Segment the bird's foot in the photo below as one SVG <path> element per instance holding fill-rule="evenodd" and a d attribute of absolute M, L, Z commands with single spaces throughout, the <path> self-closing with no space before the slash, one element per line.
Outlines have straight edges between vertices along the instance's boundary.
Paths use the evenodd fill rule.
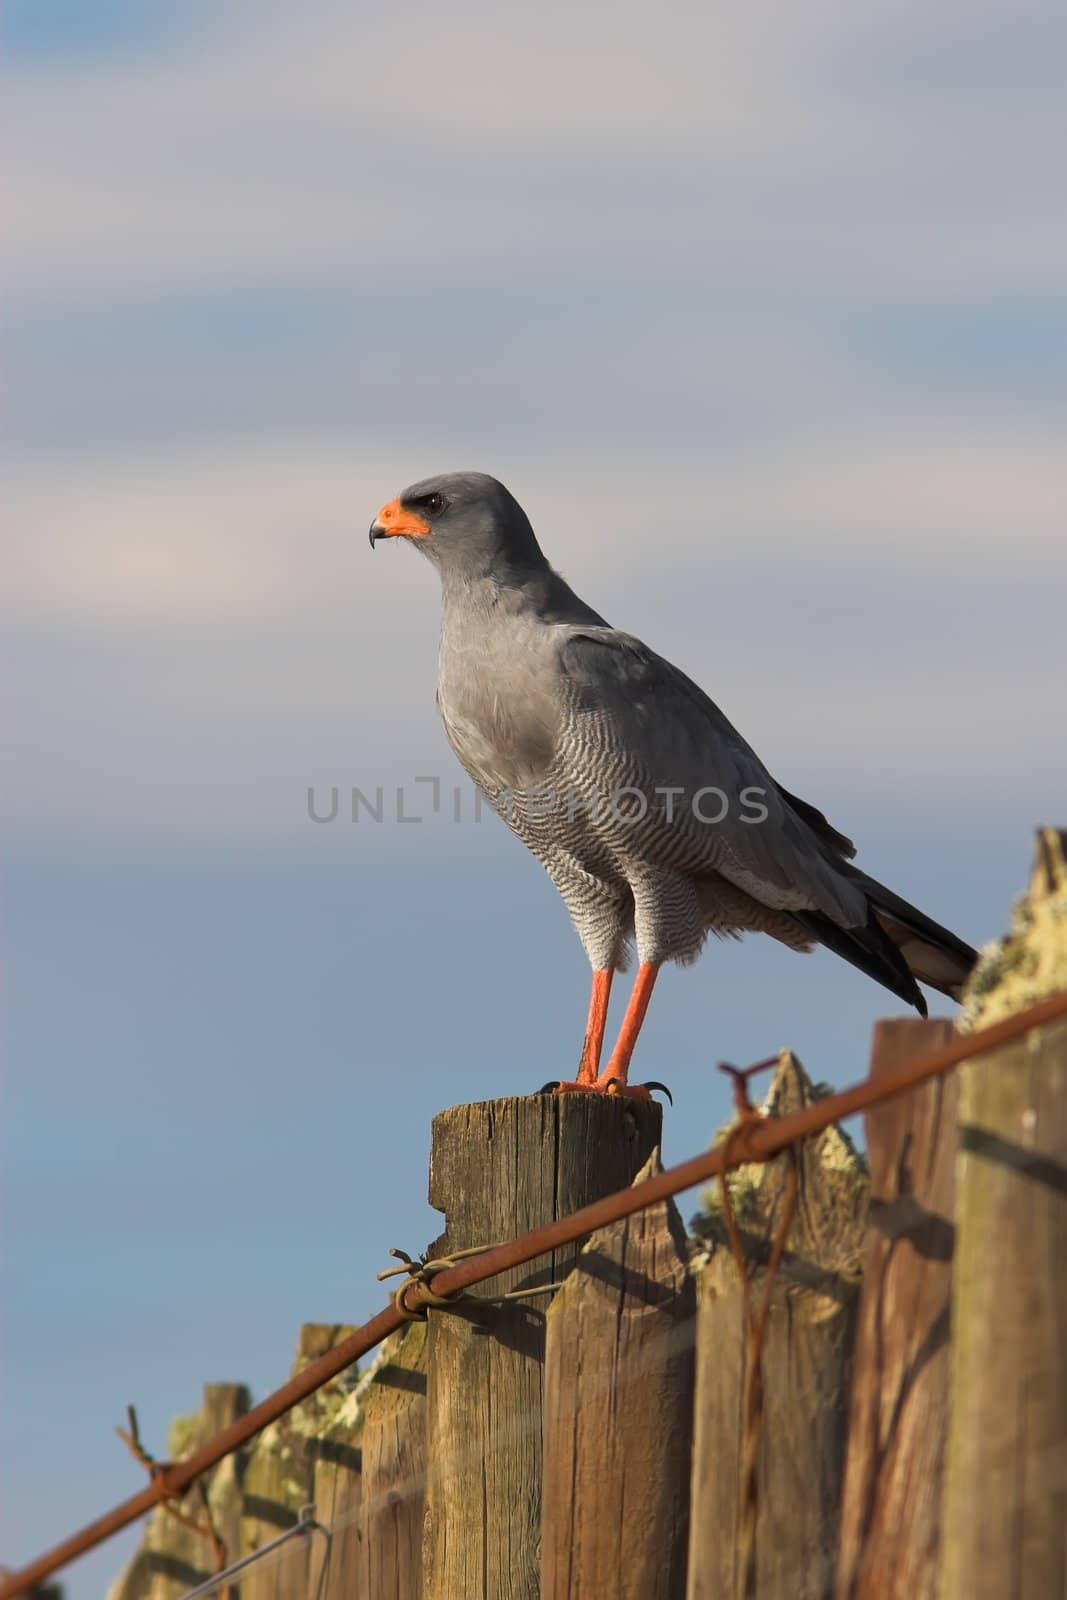
<path fill-rule="evenodd" d="M 615 1076 L 603 1076 L 597 1079 L 579 1080 L 560 1080 L 545 1086 L 546 1090 L 550 1090 L 557 1094 L 575 1092 L 616 1095 L 645 1099 L 651 1098 L 648 1087 L 644 1085 L 630 1084 Z"/>
<path fill-rule="evenodd" d="M 631 1083 L 611 1073 L 606 1073 L 595 1079 L 585 1080 L 553 1080 L 543 1086 L 541 1093 L 551 1092 L 556 1094 L 572 1092 L 599 1093 L 648 1100 L 652 1098 L 651 1090 L 663 1091 L 673 1106 L 673 1098 L 667 1086 L 657 1081 L 640 1084 Z"/>

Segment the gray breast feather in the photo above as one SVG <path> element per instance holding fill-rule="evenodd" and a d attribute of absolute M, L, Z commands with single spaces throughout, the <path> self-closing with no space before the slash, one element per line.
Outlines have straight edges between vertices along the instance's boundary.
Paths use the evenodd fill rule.
<path fill-rule="evenodd" d="M 535 673 L 529 660 L 522 657 L 491 663 L 497 670 L 442 676 L 436 700 L 451 748 L 474 781 L 491 795 L 501 790 L 524 791 L 543 782 L 553 759 L 557 741 L 561 706 L 550 673 Z"/>
<path fill-rule="evenodd" d="M 523 792 L 540 783 L 551 760 L 554 746 L 551 731 L 540 718 L 512 714 L 504 702 L 487 702 L 482 714 L 471 716 L 455 710 L 448 711 L 439 703 L 443 724 L 451 746 L 464 768 L 479 786 L 491 795 L 503 790 Z"/>
<path fill-rule="evenodd" d="M 676 867 L 698 874 L 710 862 L 728 880 L 766 906 L 781 910 L 819 909 L 846 927 L 866 921 L 864 897 L 834 859 L 849 845 L 812 807 L 800 806 L 812 820 L 795 811 L 755 753 L 719 709 L 690 679 L 633 637 L 606 629 L 569 631 L 557 655 L 572 720 L 578 727 L 570 748 L 585 752 L 600 776 L 625 771 L 640 774 L 640 785 L 683 792 L 674 803 L 680 818 L 660 842 Z M 728 799 L 727 815 L 713 825 L 692 823 L 691 798 L 702 790 L 720 790 Z M 767 815 L 762 821 L 742 821 L 742 795 L 755 792 Z M 642 832 L 645 850 L 658 848 L 651 813 Z M 592 774 L 574 773 L 576 784 Z"/>

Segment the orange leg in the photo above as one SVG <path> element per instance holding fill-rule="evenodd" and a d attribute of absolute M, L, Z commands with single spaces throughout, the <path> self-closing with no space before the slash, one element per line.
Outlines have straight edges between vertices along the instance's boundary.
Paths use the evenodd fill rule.
<path fill-rule="evenodd" d="M 614 973 L 614 968 L 594 970 L 586 1033 L 577 1074 L 577 1083 L 592 1085 L 597 1079 L 607 1018 L 608 1005 Z"/>
<path fill-rule="evenodd" d="M 618 1038 L 607 1066 L 597 1080 L 596 1087 L 608 1090 L 625 1087 L 630 1062 L 637 1039 L 645 1018 L 659 969 L 659 963 L 644 962 L 639 967 Z"/>
<path fill-rule="evenodd" d="M 556 1092 L 576 1090 L 612 1093 L 624 1093 L 650 1099 L 649 1090 L 645 1085 L 627 1086 L 627 1074 L 634 1047 L 646 1014 L 659 968 L 659 963 L 641 963 L 627 1007 L 618 1039 L 607 1067 L 598 1076 L 597 1071 L 605 1026 L 612 974 L 610 969 L 595 972 L 587 1032 L 577 1079 L 558 1083 Z"/>

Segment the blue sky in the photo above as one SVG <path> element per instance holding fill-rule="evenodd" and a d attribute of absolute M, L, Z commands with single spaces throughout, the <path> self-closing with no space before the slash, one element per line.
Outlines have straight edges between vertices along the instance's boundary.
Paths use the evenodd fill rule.
<path fill-rule="evenodd" d="M 1062 820 L 1063 434 L 1067 401 L 1067 208 L 1063 205 L 1062 7 L 899 3 L 711 13 L 689 5 L 383 7 L 8 3 L 0 14 L 0 158 L 7 224 L 0 303 L 4 501 L 3 675 L 11 685 L 4 882 L 2 1563 L 19 1563 L 138 1485 L 112 1429 L 135 1400 L 154 1443 L 209 1379 L 245 1379 L 261 1394 L 284 1377 L 301 1320 L 357 1320 L 381 1303 L 374 1274 L 390 1245 L 421 1246 L 437 1229 L 425 1200 L 428 1120 L 444 1104 L 529 1088 L 572 1067 L 584 1019 L 587 968 L 548 881 L 498 824 L 313 824 L 306 789 L 459 781 L 433 712 L 437 603 L 432 572 L 400 549 L 368 551 L 364 531 L 376 507 L 409 480 L 448 466 L 496 471 L 529 508 L 549 554 L 599 610 L 673 657 L 718 699 L 779 776 L 857 838 L 866 867 L 977 942 L 998 933 L 1027 872 L 1033 826 Z M 642 1045 L 642 1067 L 675 1089 L 666 1158 L 690 1155 L 726 1113 L 713 1064 L 793 1045 L 815 1074 L 841 1084 L 863 1073 L 871 1022 L 896 1004 L 841 963 L 748 942 L 663 979 Z M 133 1543 L 127 1538 L 68 1572 L 71 1600 L 100 1597 Z"/>
<path fill-rule="evenodd" d="M 7 65 L 19 69 L 40 70 L 89 67 L 100 62 L 125 62 L 166 49 L 179 48 L 189 29 L 206 27 L 214 10 L 201 0 L 188 0 L 179 11 L 164 0 L 99 0 L 89 7 L 76 0 L 50 0 L 43 6 L 32 0 L 5 0 L 0 33 Z"/>

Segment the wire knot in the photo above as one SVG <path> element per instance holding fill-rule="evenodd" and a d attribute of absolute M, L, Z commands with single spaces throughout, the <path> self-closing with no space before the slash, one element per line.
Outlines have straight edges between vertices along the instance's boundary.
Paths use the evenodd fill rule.
<path fill-rule="evenodd" d="M 402 1274 L 404 1278 L 391 1297 L 396 1310 L 405 1321 L 426 1320 L 429 1308 L 446 1309 L 468 1296 L 464 1289 L 443 1295 L 433 1289 L 433 1278 L 457 1264 L 461 1260 L 496 1248 L 496 1244 L 485 1244 L 458 1250 L 441 1257 L 430 1258 L 425 1253 L 416 1258 L 399 1248 L 390 1248 L 389 1253 L 400 1261 L 400 1265 L 381 1270 L 376 1275 L 379 1282 Z M 413 1288 L 417 1291 L 414 1305 L 406 1297 Z"/>

